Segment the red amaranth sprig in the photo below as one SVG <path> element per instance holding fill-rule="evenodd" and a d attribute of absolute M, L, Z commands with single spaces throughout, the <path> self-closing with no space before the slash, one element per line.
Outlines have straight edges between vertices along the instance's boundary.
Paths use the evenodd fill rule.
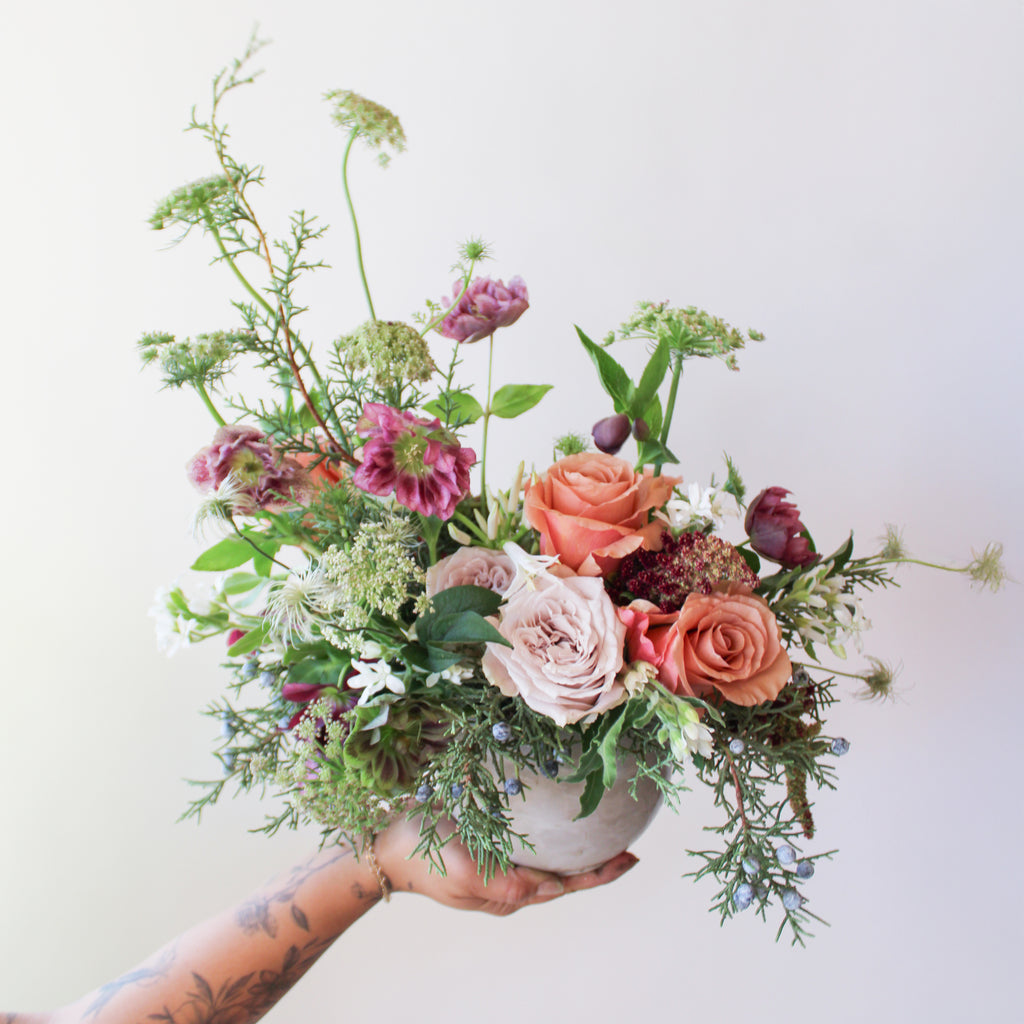
<path fill-rule="evenodd" d="M 617 574 L 609 584 L 609 593 L 620 606 L 634 599 L 643 599 L 657 605 L 660 612 L 667 613 L 679 610 L 690 593 L 710 594 L 716 584 L 737 583 L 756 588 L 760 581 L 733 546 L 717 536 L 696 531 L 682 533 L 676 539 L 667 531 L 662 534 L 660 551 L 638 550 L 624 559 Z"/>

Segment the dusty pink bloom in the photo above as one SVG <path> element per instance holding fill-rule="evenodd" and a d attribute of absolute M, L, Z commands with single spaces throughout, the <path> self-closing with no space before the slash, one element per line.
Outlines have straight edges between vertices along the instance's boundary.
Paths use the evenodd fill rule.
<path fill-rule="evenodd" d="M 802 535 L 805 529 L 796 506 L 783 499 L 792 492 L 780 487 L 771 487 L 762 491 L 749 506 L 745 520 L 745 529 L 748 534 L 753 550 L 764 557 L 779 563 L 786 568 L 806 567 L 818 561 L 820 557 L 811 550 L 807 537 Z"/>
<path fill-rule="evenodd" d="M 446 306 L 459 300 L 437 328 L 441 334 L 458 342 L 469 344 L 487 337 L 499 328 L 509 326 L 515 322 L 529 306 L 527 287 L 522 278 L 517 276 L 510 279 L 507 287 L 503 282 L 485 278 L 474 278 L 461 300 L 462 282 L 456 282 L 450 299 L 442 302 Z"/>
<path fill-rule="evenodd" d="M 511 559 L 504 552 L 491 549 L 469 546 L 462 548 L 428 568 L 426 572 L 426 596 L 431 597 L 442 590 L 461 585 L 472 585 L 482 587 L 503 595 L 512 581 L 516 571 Z"/>
<path fill-rule="evenodd" d="M 506 696 L 520 696 L 528 706 L 563 726 L 613 708 L 626 699 L 625 686 L 616 678 L 623 665 L 623 645 L 627 630 L 606 593 L 601 579 L 594 577 L 559 578 L 548 575 L 536 576 L 533 586 L 521 589 L 502 609 L 496 628 L 512 644 L 511 648 L 488 643 L 481 665 L 486 678 Z"/>
<path fill-rule="evenodd" d="M 462 447 L 452 435 L 442 427 L 438 419 L 422 419 L 379 403 L 366 403 L 356 431 L 367 440 L 361 451 L 362 462 L 352 475 L 353 484 L 372 494 L 385 497 L 393 492 L 399 504 L 422 514 L 448 519 L 470 488 L 469 470 L 476 460 L 475 451 Z"/>
<path fill-rule="evenodd" d="M 192 483 L 203 493 L 215 493 L 230 475 L 237 482 L 243 493 L 257 508 L 278 511 L 294 504 L 304 504 L 311 495 L 311 484 L 307 473 L 296 461 L 281 454 L 267 440 L 266 435 L 256 428 L 242 425 L 226 425 L 217 429 L 212 443 L 195 454 L 187 465 L 187 474 Z"/>

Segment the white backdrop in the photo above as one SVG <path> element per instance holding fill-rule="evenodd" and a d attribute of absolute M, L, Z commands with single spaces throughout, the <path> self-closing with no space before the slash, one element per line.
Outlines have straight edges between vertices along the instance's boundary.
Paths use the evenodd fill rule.
<path fill-rule="evenodd" d="M 1024 8 L 1018 0 L 719 0 L 468 3 L 179 0 L 173 5 L 57 2 L 8 11 L 0 44 L 4 155 L 2 260 L 5 471 L 0 756 L 0 1008 L 31 1009 L 61 1004 L 128 968 L 178 931 L 236 899 L 313 844 L 311 835 L 249 836 L 262 814 L 256 803 L 224 803 L 199 827 L 174 822 L 190 794 L 182 779 L 210 773 L 212 724 L 197 711 L 220 691 L 219 649 L 158 656 L 147 611 L 154 591 L 194 559 L 184 462 L 212 433 L 199 403 L 139 373 L 133 342 L 147 329 L 187 334 L 232 325 L 233 283 L 198 237 L 171 251 L 144 223 L 158 197 L 214 168 L 198 136 L 180 134 L 192 104 L 206 101 L 211 74 L 241 50 L 254 21 L 275 41 L 260 61 L 268 73 L 227 108 L 238 156 L 268 168 L 261 207 L 278 228 L 298 206 L 334 225 L 323 250 L 333 268 L 311 282 L 306 337 L 328 340 L 364 318 L 337 176 L 343 142 L 319 97 L 326 88 L 354 88 L 400 114 L 411 146 L 385 173 L 359 154 L 352 172 L 379 314 L 401 319 L 447 290 L 455 244 L 475 232 L 496 244 L 492 275 L 526 277 L 533 307 L 499 342 L 498 376 L 559 385 L 534 414 L 494 431 L 494 480 L 523 456 L 546 465 L 553 436 L 608 412 L 571 330 L 576 322 L 596 338 L 623 319 L 639 297 L 699 305 L 768 337 L 742 354 L 739 375 L 707 362 L 686 373 L 673 444 L 688 480 L 705 481 L 729 450 L 754 491 L 773 483 L 791 488 L 820 545 L 839 543 L 849 526 L 868 544 L 891 519 L 918 555 L 955 560 L 994 537 L 1005 541 L 1009 572 L 1024 579 L 1021 520 L 1022 132 Z M 662 817 L 635 846 L 642 863 L 620 884 L 499 921 L 454 913 L 408 897 L 376 910 L 334 948 L 267 1019 L 491 1021 L 684 1018 L 773 1022 L 1015 1019 L 1021 942 L 1020 661 L 1020 587 L 978 595 L 959 579 L 914 569 L 872 603 L 868 651 L 903 663 L 901 699 L 882 708 L 845 700 L 834 719 L 852 743 L 837 792 L 819 800 L 820 848 L 841 848 L 809 886 L 813 909 L 831 921 L 807 950 L 791 950 L 751 917 L 720 928 L 705 911 L 710 889 L 680 879 L 708 808 Z"/>

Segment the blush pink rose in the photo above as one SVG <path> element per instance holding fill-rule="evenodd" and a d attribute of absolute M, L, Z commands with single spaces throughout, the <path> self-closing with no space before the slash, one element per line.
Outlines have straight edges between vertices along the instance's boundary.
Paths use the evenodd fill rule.
<path fill-rule="evenodd" d="M 734 586 L 708 594 L 690 593 L 680 611 L 661 614 L 647 602 L 635 602 L 618 612 L 627 627 L 627 655 L 632 659 L 646 660 L 658 668 L 658 679 L 668 690 L 712 700 L 719 696 L 732 703 L 748 707 L 775 699 L 792 675 L 791 663 L 782 645 L 780 628 L 766 601 L 744 588 Z"/>
<path fill-rule="evenodd" d="M 566 457 L 550 467 L 544 476 L 533 480 L 527 486 L 524 504 L 525 517 L 541 536 L 541 554 L 559 556 L 563 564 L 581 576 L 607 576 L 616 569 L 623 558 L 638 548 L 655 549 L 664 526 L 658 522 L 650 523 L 650 511 L 665 504 L 680 478 L 653 475 L 649 469 L 640 475 L 624 460 L 602 453 L 585 453 Z"/>
<path fill-rule="evenodd" d="M 431 597 L 442 590 L 461 585 L 472 585 L 482 587 L 503 595 L 515 576 L 515 568 L 509 556 L 499 550 L 467 546 L 440 560 L 426 570 L 426 596 Z"/>
<path fill-rule="evenodd" d="M 545 574 L 535 578 L 534 586 L 521 589 L 502 609 L 496 626 L 512 647 L 488 644 L 481 663 L 485 677 L 505 695 L 521 697 L 530 708 L 564 726 L 603 712 L 621 703 L 626 697 L 625 688 L 617 678 L 623 663 L 623 643 L 626 631 L 600 579 L 589 577 L 559 578 Z"/>

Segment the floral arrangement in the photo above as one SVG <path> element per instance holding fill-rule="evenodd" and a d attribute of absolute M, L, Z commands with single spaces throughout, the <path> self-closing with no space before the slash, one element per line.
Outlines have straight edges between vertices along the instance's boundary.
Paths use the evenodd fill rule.
<path fill-rule="evenodd" d="M 160 368 L 165 386 L 193 388 L 218 425 L 186 467 L 201 496 L 195 530 L 219 535 L 191 567 L 209 580 L 204 598 L 177 586 L 162 593 L 156 612 L 169 648 L 216 636 L 226 643 L 231 692 L 207 710 L 221 722 L 220 772 L 186 812 L 197 817 L 229 786 L 274 790 L 283 801 L 264 829 L 310 821 L 357 842 L 401 810 L 420 815 L 422 852 L 442 867 L 449 818 L 486 874 L 506 868 L 530 837 L 515 830 L 514 810 L 538 775 L 585 784 L 579 815 L 590 815 L 619 776 L 626 752 L 636 758 L 632 786 L 647 778 L 674 804 L 695 784 L 710 786 L 722 817 L 710 827 L 718 848 L 696 852 L 695 877 L 714 876 L 713 906 L 723 917 L 778 906 L 794 941 L 803 941 L 812 914 L 805 888 L 823 854 L 801 852 L 815 832 L 809 788 L 834 787 L 835 761 L 850 748 L 824 721 L 841 676 L 860 678 L 866 697 L 887 698 L 894 673 L 875 658 L 861 674 L 830 667 L 867 628 L 860 594 L 893 583 L 892 568 L 911 560 L 893 527 L 877 552 L 855 556 L 852 536 L 830 554 L 819 553 L 788 490 L 769 485 L 749 501 L 738 470 L 727 457 L 723 481 L 684 485 L 668 443 L 685 360 L 717 357 L 734 370 L 745 342 L 762 340 L 696 308 L 645 303 L 600 345 L 575 329 L 613 409 L 588 438 L 570 434 L 555 440 L 555 464 L 491 486 L 486 475 L 489 424 L 528 413 L 544 398 L 548 385 L 510 384 L 480 394 L 456 378 L 462 346 L 494 340 L 530 308 L 526 284 L 477 276 L 488 247 L 474 240 L 462 246 L 454 289 L 408 323 L 378 319 L 364 269 L 346 168 L 356 141 L 381 152 L 403 150 L 404 133 L 393 113 L 351 92 L 328 93 L 334 120 L 347 134 L 341 170 L 370 318 L 323 346 L 320 363 L 299 330 L 298 281 L 323 265 L 309 251 L 325 234 L 314 218 L 295 213 L 288 238 L 270 240 L 251 204 L 263 170 L 235 161 L 219 118 L 225 96 L 254 78 L 245 68 L 260 45 L 254 40 L 244 57 L 215 77 L 209 118 L 189 124 L 213 145 L 217 173 L 179 189 L 157 207 L 153 227 L 202 231 L 243 290 L 234 327 L 181 341 L 163 332 L 141 338 L 141 357 Z M 233 369 L 246 360 L 266 371 L 269 390 L 255 402 L 228 389 Z M 995 544 L 958 570 L 993 588 L 1004 578 Z M 650 355 L 635 382 L 612 354 L 612 345 L 643 340 Z M 617 454 L 635 443 L 635 461 Z"/>

